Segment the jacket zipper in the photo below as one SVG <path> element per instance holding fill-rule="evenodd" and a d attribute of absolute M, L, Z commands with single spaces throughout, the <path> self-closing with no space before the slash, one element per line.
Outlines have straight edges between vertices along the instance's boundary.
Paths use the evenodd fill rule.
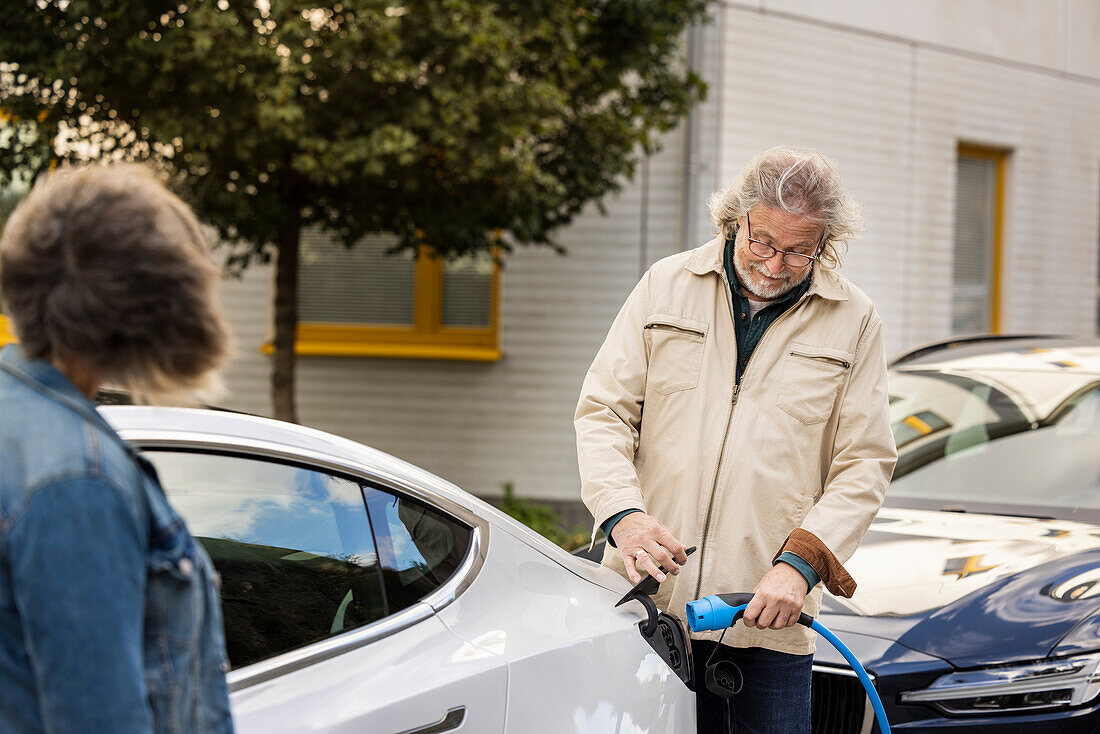
<path fill-rule="evenodd" d="M 740 390 L 748 374 L 748 369 L 752 364 L 753 357 L 750 356 L 740 383 L 735 383 L 728 409 L 725 431 L 720 446 L 720 454 L 713 481 L 702 533 L 699 540 L 700 549 L 704 551 L 700 556 L 700 569 L 697 576 L 696 589 L 693 599 L 700 598 L 705 559 L 706 559 L 705 547 L 712 515 L 716 489 L 721 467 L 723 463 L 728 435 L 732 422 L 733 413 L 739 396 Z M 799 301 L 782 314 L 765 330 L 753 351 L 753 355 L 759 353 L 759 348 L 777 324 L 804 302 L 809 296 L 808 292 L 801 297 Z M 721 275 L 727 290 L 727 304 L 730 312 L 731 324 L 734 317 L 732 308 L 732 289 L 723 269 Z M 735 341 L 735 360 L 737 355 Z"/>
<path fill-rule="evenodd" d="M 661 323 L 657 322 L 648 324 L 643 327 L 646 330 L 673 331 L 705 339 L 705 333 L 701 331 L 696 330 L 671 324 Z"/>
<path fill-rule="evenodd" d="M 789 356 L 840 365 L 845 369 L 849 369 L 851 365 L 848 361 L 827 355 L 811 354 L 795 351 L 790 351 Z"/>
<path fill-rule="evenodd" d="M 740 384 L 735 381 L 727 411 L 727 417 L 725 429 L 719 449 L 719 456 L 712 483 L 703 530 L 699 540 L 700 547 L 704 549 L 712 514 L 718 479 L 724 458 L 726 442 L 732 421 L 733 413 L 740 391 Z M 732 300 L 732 287 L 727 278 L 724 268 L 719 272 L 727 293 L 727 305 L 730 317 L 730 324 L 735 330 Z M 700 568 L 697 578 L 696 594 L 691 598 L 699 598 L 703 575 L 705 558 L 707 556 L 703 552 L 700 556 Z M 736 371 L 737 346 L 735 336 L 734 345 L 734 368 Z"/>

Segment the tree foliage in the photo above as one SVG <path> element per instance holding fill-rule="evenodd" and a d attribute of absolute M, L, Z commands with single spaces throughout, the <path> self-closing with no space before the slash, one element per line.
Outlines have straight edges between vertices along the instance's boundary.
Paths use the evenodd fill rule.
<path fill-rule="evenodd" d="M 444 256 L 523 243 L 552 244 L 552 232 L 632 175 L 639 150 L 653 151 L 656 133 L 670 128 L 703 94 L 703 83 L 679 60 L 683 29 L 704 14 L 705 0 L 526 0 L 491 2 L 472 0 L 275 0 L 196 2 L 157 0 L 12 0 L 0 29 L 0 108 L 25 123 L 17 134 L 0 135 L 0 180 L 45 163 L 44 150 L 66 161 L 120 157 L 155 160 L 176 175 L 182 193 L 234 248 L 230 260 L 239 266 L 297 245 L 297 231 L 315 223 L 337 233 L 349 246 L 367 232 L 393 232 L 402 247 L 428 246 Z M 289 301 L 279 318 L 297 320 L 292 294 Z M 277 288 L 296 288 L 290 277 Z"/>

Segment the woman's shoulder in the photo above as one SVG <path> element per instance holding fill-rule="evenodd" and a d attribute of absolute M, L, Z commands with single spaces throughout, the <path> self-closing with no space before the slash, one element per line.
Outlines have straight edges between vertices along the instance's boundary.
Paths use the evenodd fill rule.
<path fill-rule="evenodd" d="M 6 468 L 0 475 L 0 491 L 9 510 L 27 500 L 34 492 L 59 484 L 83 481 L 96 481 L 111 485 L 139 508 L 144 504 L 141 472 L 123 442 L 106 424 L 57 401 L 19 401 L 21 405 L 0 405 L 6 417 L 0 426 L 0 464 Z"/>

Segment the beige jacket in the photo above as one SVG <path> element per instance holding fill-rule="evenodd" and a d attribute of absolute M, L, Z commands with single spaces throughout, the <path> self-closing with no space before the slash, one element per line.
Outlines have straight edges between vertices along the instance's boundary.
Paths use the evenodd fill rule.
<path fill-rule="evenodd" d="M 616 318 L 585 379 L 575 418 L 583 499 L 595 518 L 595 528 L 623 509 L 638 508 L 658 518 L 684 545 L 699 547 L 678 575 L 661 584 L 656 603 L 685 620 L 685 603 L 712 593 L 751 592 L 782 550 L 793 550 L 806 559 L 833 593 L 850 596 L 856 586 L 841 565 L 852 555 L 881 505 L 897 456 L 890 426 L 881 321 L 871 300 L 839 274 L 816 268 L 809 291 L 765 332 L 749 361 L 739 389 L 735 389 L 736 344 L 730 291 L 722 265 L 724 241 L 721 236 L 696 249 L 661 260 L 643 276 Z M 814 651 L 814 633 L 798 625 L 781 631 L 750 629 L 739 623 L 725 634 L 726 645 L 756 646 L 799 655 Z M 821 584 L 808 594 L 803 611 L 814 617 L 820 609 Z M 608 546 L 602 563 L 625 575 L 620 552 Z M 692 636 L 718 639 L 718 632 Z"/>

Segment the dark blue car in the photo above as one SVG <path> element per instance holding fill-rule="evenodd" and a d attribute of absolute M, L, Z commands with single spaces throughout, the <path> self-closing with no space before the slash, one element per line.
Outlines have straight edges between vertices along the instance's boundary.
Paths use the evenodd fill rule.
<path fill-rule="evenodd" d="M 915 350 L 891 364 L 889 387 L 893 428 L 900 458 L 883 508 L 856 554 L 845 565 L 860 585 L 851 600 L 825 596 L 820 619 L 854 651 L 874 679 L 894 732 L 1100 733 L 1100 342 L 1046 337 L 987 337 L 946 342 Z M 862 687 L 841 656 L 820 640 L 814 666 L 814 734 L 856 734 L 878 730 Z"/>
<path fill-rule="evenodd" d="M 885 505 L 855 556 L 846 565 L 860 585 L 851 600 L 826 596 L 820 620 L 840 635 L 874 676 L 893 730 L 903 732 L 1100 732 L 1100 342 L 1049 338 L 986 338 L 943 343 L 912 352 L 890 366 L 891 419 L 900 457 Z M 816 732 L 873 732 L 870 709 L 857 704 L 865 697 L 839 657 L 824 643 L 816 655 Z"/>

